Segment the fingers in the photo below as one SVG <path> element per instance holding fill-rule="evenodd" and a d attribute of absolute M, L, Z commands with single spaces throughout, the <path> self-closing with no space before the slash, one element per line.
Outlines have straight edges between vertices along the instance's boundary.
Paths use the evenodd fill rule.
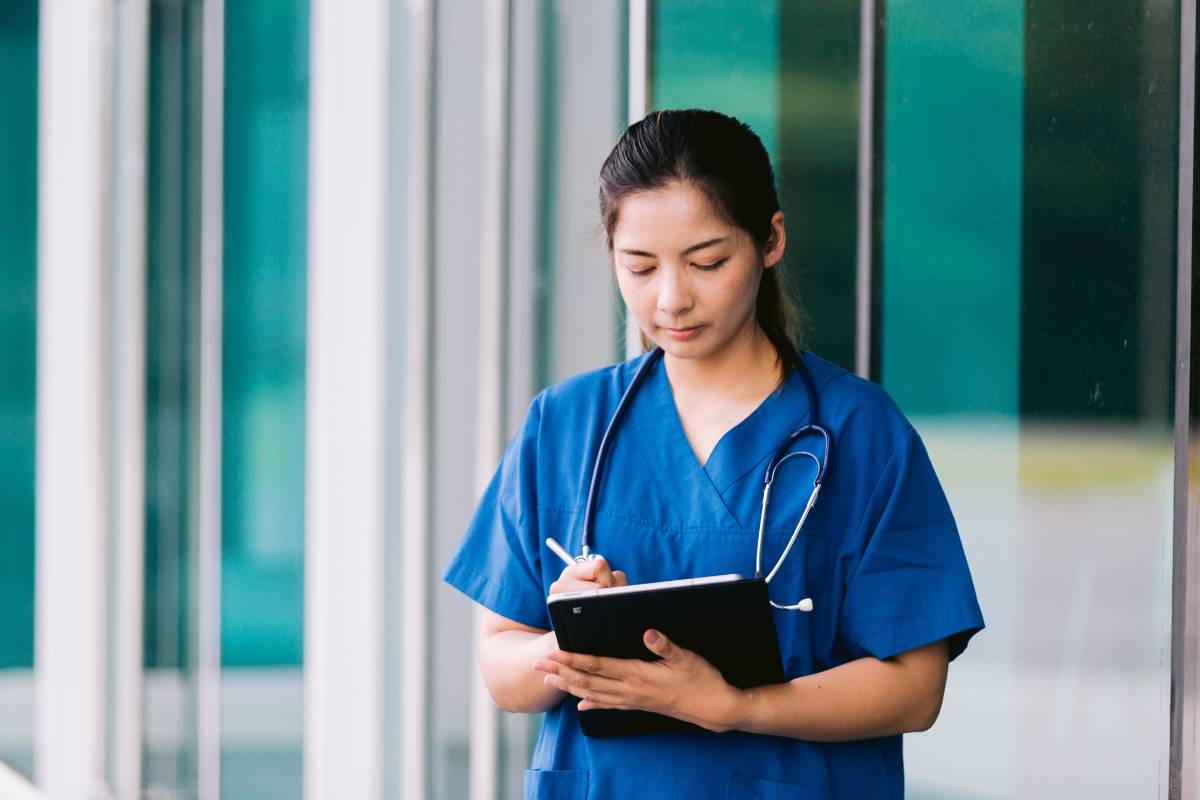
<path fill-rule="evenodd" d="M 570 667 L 565 664 L 545 659 L 540 659 L 534 663 L 534 668 L 546 673 L 543 680 L 546 684 L 575 696 L 582 700 L 607 706 L 614 706 L 628 702 L 628 687 L 621 680 L 590 671 Z"/>
<path fill-rule="evenodd" d="M 601 657 L 594 655 L 568 652 L 556 648 L 549 651 L 545 656 L 534 663 L 534 668 L 544 671 L 557 664 L 576 671 L 589 673 L 608 678 L 623 679 L 644 662 L 637 660 L 631 660 Z"/>
<path fill-rule="evenodd" d="M 600 587 L 605 588 L 616 585 L 613 571 L 607 561 L 603 556 L 596 556 L 576 565 L 582 569 L 585 573 L 590 569 L 592 575 L 591 580 L 595 581 Z"/>
<path fill-rule="evenodd" d="M 689 652 L 671 642 L 667 637 L 660 632 L 650 628 L 643 634 L 643 641 L 649 650 L 667 661 L 677 660 L 684 654 Z"/>
<path fill-rule="evenodd" d="M 565 567 L 549 590 L 551 594 L 624 585 L 629 583 L 623 573 L 614 573 L 606 560 L 600 555 Z"/>
<path fill-rule="evenodd" d="M 629 582 L 625 572 L 618 570 L 613 571 L 614 585 L 619 586 L 628 586 Z"/>

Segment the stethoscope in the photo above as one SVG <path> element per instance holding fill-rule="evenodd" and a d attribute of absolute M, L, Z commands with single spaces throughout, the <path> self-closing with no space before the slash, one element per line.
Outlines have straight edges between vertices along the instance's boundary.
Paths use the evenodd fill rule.
<path fill-rule="evenodd" d="M 793 430 L 773 454 L 765 472 L 756 550 L 755 579 L 764 578 L 762 570 L 762 550 L 767 512 L 772 488 L 780 467 L 790 459 L 798 457 L 810 458 L 816 465 L 817 470 L 806 506 L 782 554 L 764 580 L 768 585 L 782 566 L 797 540 L 804 524 L 816 501 L 827 472 L 832 446 L 832 434 L 818 422 L 819 400 L 811 374 L 801 355 L 797 367 L 805 386 L 810 408 L 809 422 Z M 590 551 L 589 544 L 594 524 L 594 512 L 605 456 L 615 429 L 630 404 L 631 399 L 655 364 L 663 355 L 663 350 L 657 346 L 641 365 L 620 399 L 601 440 L 594 465 L 588 492 L 581 542 L 582 555 L 576 557 L 576 561 L 585 561 L 598 555 Z M 824 461 L 808 450 L 797 450 L 789 452 L 797 440 L 809 433 L 816 433 L 822 437 L 824 444 Z M 796 603 L 787 606 L 770 601 L 776 609 L 807 612 L 813 609 L 812 598 L 806 597 Z"/>

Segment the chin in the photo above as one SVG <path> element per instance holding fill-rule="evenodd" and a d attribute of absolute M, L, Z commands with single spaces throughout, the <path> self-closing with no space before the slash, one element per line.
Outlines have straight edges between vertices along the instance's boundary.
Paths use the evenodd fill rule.
<path fill-rule="evenodd" d="M 665 353 L 682 360 L 690 360 L 703 359 L 708 357 L 720 349 L 720 345 L 709 340 L 703 333 L 697 340 L 689 341 L 677 341 L 665 336 L 648 336 L 652 343 L 660 347 Z"/>

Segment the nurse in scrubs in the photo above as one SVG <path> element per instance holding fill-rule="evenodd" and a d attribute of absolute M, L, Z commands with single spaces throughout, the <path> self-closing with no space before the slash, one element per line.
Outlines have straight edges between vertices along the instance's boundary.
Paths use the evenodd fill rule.
<path fill-rule="evenodd" d="M 592 469 L 602 434 L 628 383 L 648 354 L 562 381 L 538 393 L 503 456 L 444 578 L 487 610 L 479 636 L 480 665 L 491 696 L 502 710 L 547 713 L 524 784 L 526 797 L 565 800 L 628 798 L 901 798 L 904 793 L 902 734 L 927 730 L 939 715 L 950 663 L 984 624 L 955 521 L 920 437 L 884 390 L 797 346 L 796 318 L 781 280 L 786 233 L 769 158 L 758 137 L 744 124 L 720 113 L 695 109 L 655 112 L 626 129 L 600 171 L 600 212 L 617 285 L 646 346 L 663 348 L 610 442 L 590 547 L 605 556 L 567 567 L 543 543 L 550 536 L 577 554 Z M 557 592 L 729 573 L 754 574 L 763 471 L 776 447 L 811 415 L 800 368 L 809 370 L 818 396 L 819 420 L 834 438 L 825 484 L 798 540 L 769 586 L 773 602 L 786 606 L 811 596 L 813 611 L 773 610 L 786 682 L 745 690 L 730 686 L 708 662 L 652 629 L 643 638 L 655 661 L 598 658 L 559 651 L 548 620 L 546 597 Z M 800 457 L 780 468 L 765 525 L 763 563 L 768 568 L 781 555 L 809 496 L 816 465 Z M 582 735 L 578 715 L 599 708 L 649 710 L 692 722 L 704 730 L 596 739 Z"/>

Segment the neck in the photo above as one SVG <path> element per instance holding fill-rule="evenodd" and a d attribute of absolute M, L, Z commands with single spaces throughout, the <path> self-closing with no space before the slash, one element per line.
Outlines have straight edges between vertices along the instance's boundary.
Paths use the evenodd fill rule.
<path fill-rule="evenodd" d="M 671 384 L 677 392 L 707 394 L 737 394 L 743 392 L 756 392 L 765 384 L 777 386 L 781 378 L 778 356 L 772 343 L 752 318 L 744 332 L 719 351 L 701 359 L 682 359 L 664 353 L 664 366 Z"/>

